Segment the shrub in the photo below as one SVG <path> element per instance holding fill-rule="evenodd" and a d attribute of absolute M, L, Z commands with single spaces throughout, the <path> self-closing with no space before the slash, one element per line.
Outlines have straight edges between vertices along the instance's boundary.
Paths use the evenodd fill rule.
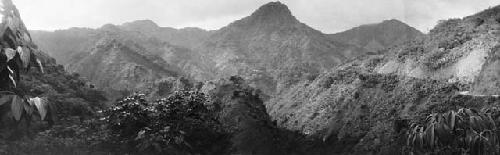
<path fill-rule="evenodd" d="M 457 111 L 450 111 L 446 113 L 440 113 L 432 114 L 427 117 L 425 125 L 412 124 L 408 132 L 407 143 L 410 149 L 410 152 L 426 154 L 424 153 L 439 154 L 498 154 L 500 146 L 499 143 L 499 135 L 497 126 L 500 116 L 500 110 L 496 108 L 479 111 L 464 108 Z"/>
<path fill-rule="evenodd" d="M 117 105 L 108 110 L 104 113 L 108 121 L 110 130 L 125 143 L 136 147 L 143 151 L 149 151 L 172 154 L 195 153 L 200 153 L 205 154 L 219 151 L 212 149 L 215 145 L 213 142 L 224 137 L 222 133 L 221 126 L 216 120 L 213 112 L 210 111 L 207 103 L 207 99 L 204 94 L 197 92 L 185 92 L 176 92 L 167 98 L 158 100 L 156 102 L 150 103 L 145 100 L 145 95 L 141 94 L 136 94 L 117 103 Z"/>

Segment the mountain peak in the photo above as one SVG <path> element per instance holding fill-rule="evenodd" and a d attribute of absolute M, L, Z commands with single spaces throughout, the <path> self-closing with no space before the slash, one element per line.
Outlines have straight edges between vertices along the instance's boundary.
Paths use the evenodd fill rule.
<path fill-rule="evenodd" d="M 385 20 L 381 23 L 384 24 L 402 24 L 406 25 L 406 24 L 399 20 L 395 19 L 388 19 L 390 20 Z"/>
<path fill-rule="evenodd" d="M 113 24 L 106 24 L 102 26 L 101 25 L 100 30 L 102 30 L 111 32 L 115 32 L 120 30 L 120 28 Z"/>
<path fill-rule="evenodd" d="M 129 23 L 125 23 L 121 26 L 128 28 L 137 29 L 156 29 L 160 27 L 157 24 L 151 20 L 135 20 L 137 21 L 127 22 Z"/>
<path fill-rule="evenodd" d="M 286 5 L 278 1 L 274 2 L 270 2 L 260 7 L 257 11 L 257 12 L 262 11 L 282 11 L 288 13 L 290 13 L 290 11 Z"/>
<path fill-rule="evenodd" d="M 292 14 L 288 7 L 284 4 L 278 1 L 276 2 L 271 2 L 266 4 L 262 6 L 253 13 L 250 17 L 261 22 L 268 22 L 275 23 L 277 22 L 282 23 L 286 23 L 292 21 L 296 21 L 296 19 Z"/>

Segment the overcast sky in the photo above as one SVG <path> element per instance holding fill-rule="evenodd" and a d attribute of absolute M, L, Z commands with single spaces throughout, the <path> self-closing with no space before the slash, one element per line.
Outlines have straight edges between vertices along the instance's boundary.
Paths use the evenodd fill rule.
<path fill-rule="evenodd" d="M 66 29 L 72 27 L 87 27 L 96 28 L 108 23 L 119 24 L 140 19 L 151 19 L 161 26 L 178 28 L 187 27 L 198 27 L 211 30 L 220 28 L 236 20 L 249 15 L 260 6 L 271 0 L 13 0 L 17 6 L 25 23 L 29 29 L 42 30 Z M 314 28 L 326 33 L 333 33 L 345 30 L 363 24 L 376 23 L 386 19 L 398 19 L 424 32 L 430 29 L 441 19 L 463 17 L 500 4 L 500 0 L 280 0 L 287 5 L 295 16 L 301 21 Z"/>

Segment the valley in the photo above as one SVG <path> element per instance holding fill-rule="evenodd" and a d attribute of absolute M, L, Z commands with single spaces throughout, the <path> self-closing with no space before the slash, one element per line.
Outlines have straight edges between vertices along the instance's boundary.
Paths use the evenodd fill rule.
<path fill-rule="evenodd" d="M 206 30 L 194 27 L 180 28 L 162 27 L 151 20 L 132 21 L 119 25 L 107 24 L 97 28 L 74 28 L 52 31 L 34 30 L 28 31 L 29 25 L 24 25 L 17 9 L 10 0 L 3 0 L 3 13 L 0 64 L 2 85 L 0 90 L 0 113 L 4 127 L 0 132 L 0 154 L 34 154 L 46 147 L 47 154 L 270 154 L 485 154 L 486 150 L 498 155 L 499 138 L 496 132 L 500 117 L 500 68 L 499 64 L 500 44 L 500 6 L 491 7 L 475 14 L 461 18 L 442 20 L 426 34 L 396 19 L 389 19 L 374 23 L 362 25 L 334 34 L 326 34 L 298 20 L 288 6 L 281 2 L 270 2 L 256 9 L 253 13 L 216 30 Z M 27 49 L 31 55 L 27 62 L 20 50 L 9 52 L 8 48 Z M 32 96 L 46 99 L 42 106 L 30 103 Z M 17 102 L 12 95 L 24 99 L 26 103 Z M 31 148 L 19 151 L 15 148 Z M 457 141 L 465 143 L 459 146 Z"/>

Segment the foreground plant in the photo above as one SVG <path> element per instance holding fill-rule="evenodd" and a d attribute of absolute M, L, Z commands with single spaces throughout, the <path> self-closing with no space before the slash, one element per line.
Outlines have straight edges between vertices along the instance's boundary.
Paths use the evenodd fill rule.
<path fill-rule="evenodd" d="M 500 153 L 499 132 L 497 126 L 500 120 L 500 110 L 496 108 L 486 109 L 480 111 L 464 108 L 457 111 L 450 111 L 446 113 L 438 114 L 432 114 L 428 116 L 424 125 L 412 124 L 408 132 L 407 144 L 410 148 L 410 153 L 425 154 L 496 154 Z"/>
<path fill-rule="evenodd" d="M 214 141 L 223 137 L 221 126 L 216 120 L 214 114 L 208 106 L 207 99 L 204 94 L 198 92 L 188 91 L 176 92 L 167 98 L 158 100 L 155 102 L 150 103 L 145 100 L 145 95 L 141 94 L 137 94 L 122 100 L 115 106 L 104 112 L 110 128 L 113 133 L 117 135 L 122 142 L 136 147 L 143 151 L 151 151 L 171 154 L 198 153 L 214 153 Z"/>

